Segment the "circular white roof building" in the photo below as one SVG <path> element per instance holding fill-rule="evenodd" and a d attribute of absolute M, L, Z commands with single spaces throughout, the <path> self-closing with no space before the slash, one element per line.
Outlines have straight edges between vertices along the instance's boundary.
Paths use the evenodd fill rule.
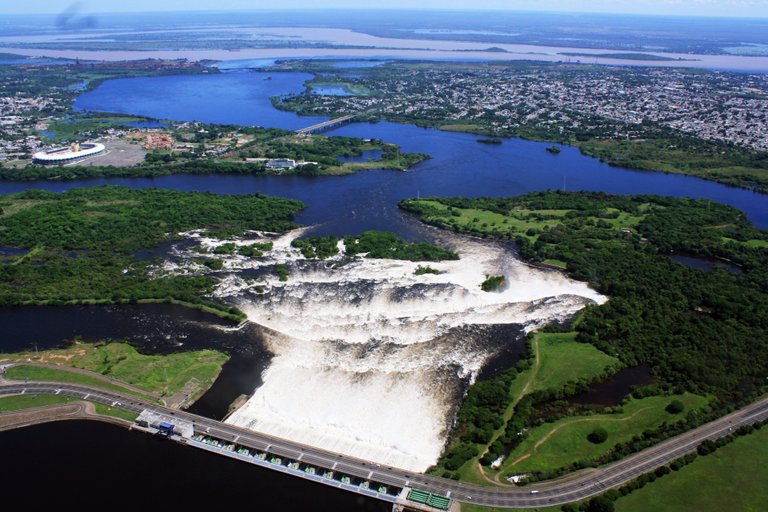
<path fill-rule="evenodd" d="M 82 144 L 73 144 L 72 146 L 52 149 L 38 152 L 33 155 L 33 159 L 34 163 L 43 164 L 63 164 L 72 162 L 103 153 L 106 149 L 104 145 L 100 143 L 84 143 Z"/>

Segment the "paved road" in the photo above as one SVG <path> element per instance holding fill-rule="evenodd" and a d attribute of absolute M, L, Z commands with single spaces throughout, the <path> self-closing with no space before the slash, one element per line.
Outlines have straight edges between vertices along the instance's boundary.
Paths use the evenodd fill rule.
<path fill-rule="evenodd" d="M 625 483 L 694 450 L 703 440 L 723 437 L 740 426 L 768 419 L 768 396 L 742 409 L 607 466 L 587 473 L 533 485 L 524 489 L 480 486 L 427 476 L 343 456 L 293 442 L 265 435 L 185 412 L 166 408 L 131 397 L 78 385 L 58 383 L 31 383 L 0 384 L 0 395 L 27 393 L 63 394 L 118 407 L 139 413 L 145 409 L 161 414 L 186 420 L 195 424 L 196 430 L 229 441 L 286 458 L 299 459 L 304 462 L 397 487 L 414 487 L 445 495 L 462 502 L 509 508 L 528 508 L 557 505 L 584 499 Z"/>

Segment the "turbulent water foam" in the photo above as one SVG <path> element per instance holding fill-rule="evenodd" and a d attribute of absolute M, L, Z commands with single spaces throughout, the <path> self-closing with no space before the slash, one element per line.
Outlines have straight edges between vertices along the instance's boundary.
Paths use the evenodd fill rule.
<path fill-rule="evenodd" d="M 222 257 L 226 264 L 215 294 L 242 309 L 251 321 L 263 327 L 268 346 L 275 356 L 263 375 L 263 384 L 227 422 L 387 465 L 422 471 L 434 463 L 441 453 L 462 393 L 487 361 L 512 343 L 519 343 L 520 333 L 552 321 L 565 320 L 590 302 L 605 300 L 595 291 L 556 272 L 534 269 L 520 262 L 511 251 L 498 244 L 447 235 L 440 241 L 460 253 L 461 260 L 428 264 L 442 274 L 415 275 L 416 263 L 391 260 L 356 259 L 332 269 L 339 259 L 323 262 L 306 261 L 289 243 L 301 234 L 300 230 L 274 240 L 274 248 L 264 259 L 252 260 L 236 256 Z M 487 276 L 504 274 L 508 280 L 504 290 L 484 293 L 479 287 Z M 291 276 L 282 283 L 270 269 L 277 263 L 287 264 Z M 501 325 L 515 326 L 500 337 L 489 332 Z M 195 269 L 168 263 L 166 270 Z M 203 244 L 213 246 L 218 242 L 202 239 Z"/>

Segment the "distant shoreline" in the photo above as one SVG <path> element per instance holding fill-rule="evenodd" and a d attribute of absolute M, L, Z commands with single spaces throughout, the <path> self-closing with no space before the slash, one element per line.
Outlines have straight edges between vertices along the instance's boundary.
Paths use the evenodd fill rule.
<path fill-rule="evenodd" d="M 196 61 L 229 61 L 233 60 L 323 58 L 354 59 L 379 58 L 386 59 L 440 61 L 520 61 L 577 62 L 581 59 L 590 64 L 609 65 L 698 68 L 712 70 L 743 72 L 768 73 L 768 56 L 718 55 L 645 51 L 618 51 L 607 48 L 587 48 L 495 43 L 489 48 L 489 43 L 446 40 L 412 39 L 400 39 L 377 37 L 345 29 L 315 29 L 288 27 L 280 28 L 258 28 L 276 37 L 288 35 L 297 38 L 292 44 L 306 44 L 306 47 L 221 49 L 199 50 L 105 50 L 29 48 L 8 46 L 0 48 L 0 52 L 27 56 L 105 61 L 135 60 L 151 58 L 162 59 L 186 59 Z M 68 44 L 66 38 L 51 40 L 49 36 L 40 36 L 40 40 L 28 37 L 17 38 L 12 37 L 0 37 L 0 44 L 19 45 L 45 45 Z M 326 47 L 311 46 L 311 39 L 321 40 Z"/>

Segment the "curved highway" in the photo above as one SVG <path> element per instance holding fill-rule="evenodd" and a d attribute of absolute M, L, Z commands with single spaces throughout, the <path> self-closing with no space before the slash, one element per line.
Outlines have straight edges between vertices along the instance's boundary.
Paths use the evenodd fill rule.
<path fill-rule="evenodd" d="M 117 407 L 140 414 L 145 409 L 162 415 L 179 418 L 193 423 L 196 431 L 244 446 L 318 466 L 398 487 L 412 487 L 447 496 L 456 501 L 506 508 L 528 508 L 559 505 L 587 498 L 623 484 L 694 450 L 703 440 L 724 437 L 739 427 L 768 419 L 768 396 L 744 408 L 614 463 L 588 472 L 521 488 L 484 487 L 410 472 L 336 454 L 290 441 L 269 436 L 189 413 L 164 407 L 132 397 L 75 384 L 29 382 L 23 383 L 0 384 L 0 395 L 28 393 L 41 394 L 61 394 Z"/>

